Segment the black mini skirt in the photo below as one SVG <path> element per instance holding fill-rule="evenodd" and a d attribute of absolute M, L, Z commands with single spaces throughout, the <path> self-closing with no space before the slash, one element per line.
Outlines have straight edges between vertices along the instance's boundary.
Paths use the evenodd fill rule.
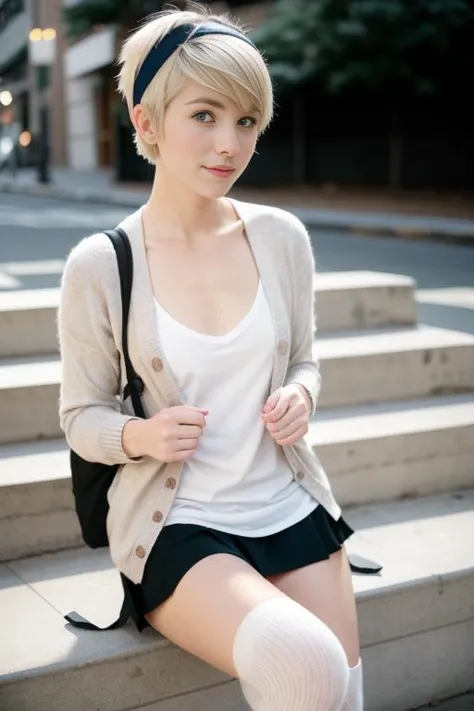
<path fill-rule="evenodd" d="M 354 532 L 341 516 L 336 522 L 319 504 L 316 509 L 301 521 L 277 533 L 259 537 L 251 537 L 223 532 L 215 529 L 193 524 L 172 524 L 163 528 L 156 541 L 147 560 L 142 581 L 136 585 L 122 575 L 125 593 L 129 598 L 133 611 L 132 617 L 139 631 L 149 626 L 144 616 L 166 600 L 173 592 L 187 571 L 201 559 L 217 553 L 228 553 L 242 558 L 264 577 L 290 571 L 326 559 L 340 548 Z"/>

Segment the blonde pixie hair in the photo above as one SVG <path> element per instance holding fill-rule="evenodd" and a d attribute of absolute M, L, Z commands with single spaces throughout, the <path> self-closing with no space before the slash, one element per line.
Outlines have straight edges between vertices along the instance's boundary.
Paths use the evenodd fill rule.
<path fill-rule="evenodd" d="M 157 130 L 161 135 L 166 107 L 176 97 L 186 80 L 190 79 L 206 87 L 221 93 L 236 102 L 243 112 L 251 112 L 257 116 L 259 135 L 268 127 L 273 115 L 273 94 L 270 76 L 263 57 L 256 48 L 235 36 L 215 34 L 192 38 L 177 48 L 157 73 L 144 93 L 141 104 Z M 243 29 L 226 15 L 217 15 L 200 6 L 198 11 L 165 10 L 154 15 L 149 19 L 124 42 L 119 58 L 120 70 L 118 77 L 118 90 L 126 102 L 130 115 L 133 108 L 133 88 L 136 77 L 146 57 L 153 46 L 174 28 L 187 24 L 202 24 L 208 21 L 218 22 L 244 33 Z M 152 164 L 156 163 L 158 156 L 157 146 L 145 143 L 136 131 L 134 138 L 138 154 Z"/>

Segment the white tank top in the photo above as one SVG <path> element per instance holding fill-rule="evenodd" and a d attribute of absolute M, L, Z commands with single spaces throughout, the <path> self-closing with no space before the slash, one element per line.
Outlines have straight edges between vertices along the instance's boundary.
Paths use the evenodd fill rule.
<path fill-rule="evenodd" d="M 275 443 L 260 419 L 260 412 L 270 393 L 270 381 L 275 350 L 275 334 L 270 310 L 260 281 L 255 300 L 249 312 L 231 331 L 222 336 L 207 335 L 194 331 L 176 320 L 155 300 L 156 314 L 162 347 L 184 401 L 191 405 L 208 409 L 207 422 L 197 450 L 184 464 L 177 494 L 165 525 L 180 523 L 198 524 L 224 531 L 253 537 L 273 534 L 303 519 L 318 505 L 315 499 L 295 481 L 282 448 Z"/>

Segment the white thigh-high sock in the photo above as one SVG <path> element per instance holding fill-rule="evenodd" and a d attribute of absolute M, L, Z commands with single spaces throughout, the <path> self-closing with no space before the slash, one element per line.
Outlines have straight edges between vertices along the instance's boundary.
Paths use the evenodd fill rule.
<path fill-rule="evenodd" d="M 233 649 L 234 661 L 244 696 L 253 711 L 339 711 L 346 695 L 349 681 L 349 674 L 346 656 L 341 644 L 332 631 L 318 618 L 290 598 L 280 596 L 271 598 L 256 605 L 242 621 L 237 631 Z"/>
<path fill-rule="evenodd" d="M 358 664 L 354 667 L 349 669 L 350 676 L 348 689 L 346 697 L 340 711 L 363 711 L 363 684 L 362 661 L 360 658 Z"/>

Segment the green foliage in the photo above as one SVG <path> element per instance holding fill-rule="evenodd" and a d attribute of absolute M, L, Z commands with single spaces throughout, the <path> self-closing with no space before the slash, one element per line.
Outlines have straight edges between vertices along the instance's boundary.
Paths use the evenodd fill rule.
<path fill-rule="evenodd" d="M 171 3 L 167 0 L 109 0 L 83 0 L 83 1 L 63 9 L 63 15 L 66 22 L 69 38 L 75 38 L 87 34 L 96 26 L 112 24 L 120 25 L 128 29 L 133 27 L 146 16 L 155 12 L 162 10 L 164 6 L 171 4 L 177 7 L 181 9 L 186 3 L 182 0 L 172 0 Z"/>
<path fill-rule="evenodd" d="M 73 39 L 87 33 L 95 26 L 117 22 L 118 12 L 117 3 L 112 0 L 105 0 L 100 3 L 93 0 L 84 0 L 86 1 L 70 6 L 63 7 L 63 14 L 66 24 L 68 36 Z"/>
<path fill-rule="evenodd" d="M 309 80 L 321 82 L 328 92 L 338 94 L 361 88 L 367 91 L 401 94 L 429 95 L 448 82 L 450 72 L 474 71 L 470 37 L 474 28 L 474 9 L 470 0 L 278 0 L 266 24 L 254 33 L 254 38 L 269 60 L 271 72 L 282 90 L 301 85 Z"/>
<path fill-rule="evenodd" d="M 251 38 L 264 53 L 269 65 L 271 73 L 277 87 L 283 90 L 298 86 L 316 77 L 318 73 L 317 27 L 319 12 L 318 1 L 312 2 L 306 0 L 278 0 L 270 13 L 266 22 L 260 27 L 251 32 Z"/>
<path fill-rule="evenodd" d="M 234 10 L 244 6 L 255 5 L 260 4 L 262 0 L 226 0 L 226 4 L 230 9 Z M 206 4 L 212 8 L 212 4 L 215 2 L 219 2 L 222 0 L 207 0 Z"/>

